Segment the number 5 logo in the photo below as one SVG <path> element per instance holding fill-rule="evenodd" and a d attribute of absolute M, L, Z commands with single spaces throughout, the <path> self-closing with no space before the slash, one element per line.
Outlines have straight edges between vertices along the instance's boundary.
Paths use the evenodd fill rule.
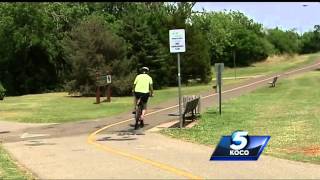
<path fill-rule="evenodd" d="M 232 134 L 231 139 L 232 144 L 230 146 L 231 149 L 236 150 L 240 150 L 244 148 L 246 146 L 248 142 L 246 137 L 244 137 L 248 135 L 248 132 L 244 131 L 237 131 Z"/>

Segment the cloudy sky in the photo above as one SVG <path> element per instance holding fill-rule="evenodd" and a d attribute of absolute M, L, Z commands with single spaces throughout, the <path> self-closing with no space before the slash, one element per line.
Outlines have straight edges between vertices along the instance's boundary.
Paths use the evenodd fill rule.
<path fill-rule="evenodd" d="M 285 30 L 296 28 L 298 32 L 305 32 L 313 29 L 313 25 L 320 24 L 320 2 L 197 2 L 193 9 L 197 11 L 202 11 L 202 7 L 207 11 L 223 11 L 224 9 L 229 10 L 238 10 L 255 21 L 261 23 L 266 27 L 271 28 L 278 27 Z"/>

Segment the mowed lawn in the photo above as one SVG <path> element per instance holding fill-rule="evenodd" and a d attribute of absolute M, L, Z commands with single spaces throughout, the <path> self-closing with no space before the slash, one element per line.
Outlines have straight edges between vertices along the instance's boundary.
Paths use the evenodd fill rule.
<path fill-rule="evenodd" d="M 271 135 L 271 138 L 263 154 L 287 159 L 320 164 L 320 89 L 320 70 L 314 71 L 288 79 L 279 79 L 276 88 L 262 88 L 257 90 L 252 93 L 236 98 L 222 104 L 222 115 L 217 114 L 217 109 L 214 108 L 203 114 L 197 125 L 190 129 L 170 129 L 162 131 L 162 133 L 175 138 L 180 138 L 189 141 L 209 145 L 214 148 L 223 135 L 229 135 L 236 130 L 246 130 L 252 135 Z"/>
<path fill-rule="evenodd" d="M 99 104 L 94 104 L 95 100 L 95 97 L 72 97 L 65 93 L 46 93 L 44 94 L 28 95 L 12 97 L 6 97 L 4 101 L 0 101 L 0 120 L 36 123 L 59 123 L 64 122 L 86 120 L 107 117 L 125 112 L 131 112 L 133 108 L 133 97 L 111 97 L 111 103 L 106 102 Z M 165 89 L 155 91 L 155 96 L 149 99 L 150 105 L 155 105 L 168 100 L 177 98 L 178 88 L 167 88 Z M 182 92 L 184 95 L 189 94 L 198 94 L 201 92 L 214 91 L 209 83 L 208 85 L 202 85 L 183 87 Z M 103 96 L 100 101 L 105 100 Z"/>
<path fill-rule="evenodd" d="M 14 162 L 6 151 L 0 146 L 0 179 L 33 179 L 33 178 L 29 173 L 25 172 L 18 168 L 18 167 Z"/>
<path fill-rule="evenodd" d="M 58 123 L 93 119 L 109 117 L 118 114 L 131 111 L 133 107 L 133 97 L 112 97 L 112 102 L 110 103 L 93 104 L 95 101 L 95 97 L 72 97 L 65 93 L 48 93 L 44 94 L 40 94 L 11 97 L 5 97 L 4 101 L 0 101 L 0 120 L 11 121 L 37 123 Z M 241 75 L 258 75 L 262 72 L 267 73 L 266 74 L 297 67 L 298 65 L 307 64 L 313 62 L 320 54 L 309 54 L 311 55 L 306 55 L 290 57 L 283 57 L 271 58 L 264 62 L 255 64 L 254 67 L 249 67 L 238 69 Z M 155 97 L 151 98 L 149 105 L 156 105 L 162 102 L 173 99 L 177 99 L 177 88 L 168 88 L 155 91 Z M 188 95 L 193 94 L 198 95 L 202 92 L 214 92 L 211 86 L 215 84 L 214 80 L 211 83 L 207 84 L 182 87 L 182 95 Z M 223 81 L 224 86 L 230 84 L 238 83 L 246 79 L 229 79 Z M 226 68 L 223 73 L 223 77 L 232 76 L 233 70 Z M 212 74 L 215 74 L 214 69 Z"/>
<path fill-rule="evenodd" d="M 266 61 L 255 63 L 248 67 L 244 67 L 236 68 L 236 76 L 239 77 L 255 76 L 260 75 L 266 75 L 272 73 L 281 72 L 294 68 L 307 64 L 314 62 L 314 60 L 319 59 L 320 55 L 320 53 L 316 53 L 312 54 L 289 56 L 279 56 L 269 57 Z M 230 77 L 234 77 L 234 69 L 232 68 L 226 68 L 223 72 L 223 77 L 228 78 Z M 215 74 L 213 74 L 213 78 L 215 78 Z M 214 66 L 212 70 L 214 73 Z"/>

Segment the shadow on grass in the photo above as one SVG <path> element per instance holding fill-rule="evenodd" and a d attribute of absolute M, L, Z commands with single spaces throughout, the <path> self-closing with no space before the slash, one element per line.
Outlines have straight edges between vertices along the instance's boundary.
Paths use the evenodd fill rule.
<path fill-rule="evenodd" d="M 66 95 L 63 97 L 70 98 L 82 98 L 84 96 L 76 95 Z"/>
<path fill-rule="evenodd" d="M 219 112 L 217 111 L 209 111 L 205 113 L 208 114 L 219 115 Z"/>
<path fill-rule="evenodd" d="M 186 118 L 185 123 L 183 125 L 183 129 L 188 129 L 185 127 L 192 123 L 194 122 L 196 121 L 194 121 L 190 118 Z M 169 127 L 168 128 L 168 129 L 172 128 L 175 129 L 179 129 L 180 127 L 180 123 L 178 120 L 178 122 L 174 124 Z"/>

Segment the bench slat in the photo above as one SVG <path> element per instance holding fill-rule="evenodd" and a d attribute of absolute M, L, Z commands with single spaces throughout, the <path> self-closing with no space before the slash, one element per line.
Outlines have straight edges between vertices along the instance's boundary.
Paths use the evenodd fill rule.
<path fill-rule="evenodd" d="M 278 76 L 276 76 L 274 77 L 272 82 L 268 82 L 268 84 L 271 84 L 271 87 L 275 87 L 276 81 L 277 83 Z"/>
<path fill-rule="evenodd" d="M 183 124 L 185 124 L 185 118 L 186 114 L 191 112 L 193 117 L 195 113 L 195 111 L 199 103 L 200 98 L 195 98 L 197 99 L 194 99 L 190 101 L 187 102 L 183 113 Z"/>
<path fill-rule="evenodd" d="M 192 100 L 188 102 L 187 101 L 186 107 L 184 113 L 185 114 L 194 110 L 195 110 L 199 102 L 199 98 Z"/>

